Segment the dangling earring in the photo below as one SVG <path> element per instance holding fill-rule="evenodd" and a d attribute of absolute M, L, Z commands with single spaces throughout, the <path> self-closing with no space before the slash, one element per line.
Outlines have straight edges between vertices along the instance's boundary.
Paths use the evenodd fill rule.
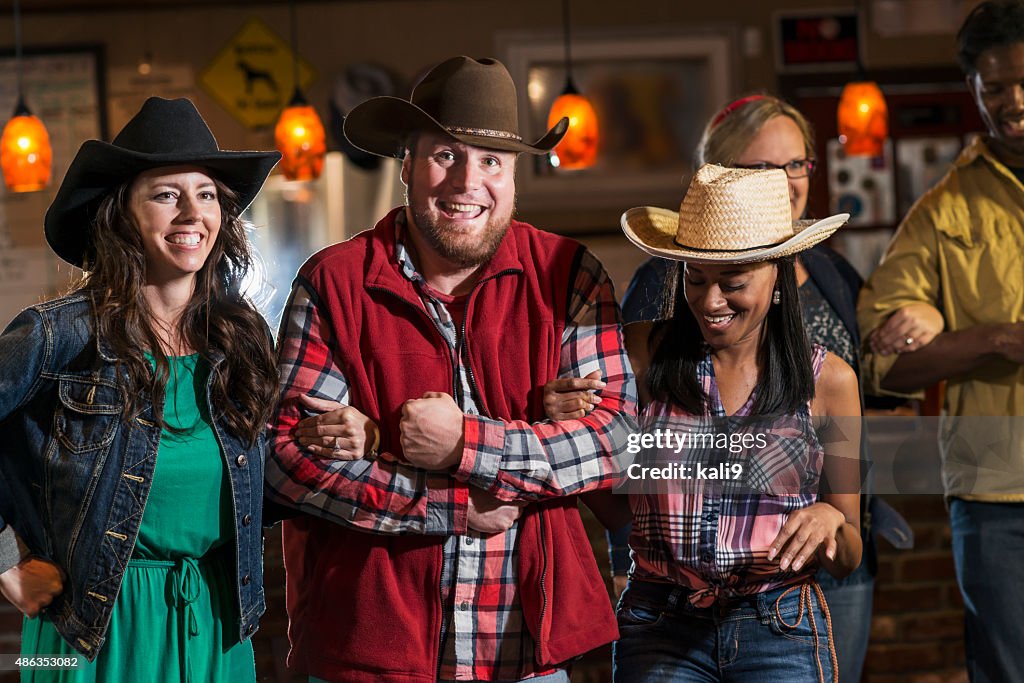
<path fill-rule="evenodd" d="M 781 293 L 779 289 L 775 289 L 772 298 L 772 303 L 776 305 L 781 304 Z"/>

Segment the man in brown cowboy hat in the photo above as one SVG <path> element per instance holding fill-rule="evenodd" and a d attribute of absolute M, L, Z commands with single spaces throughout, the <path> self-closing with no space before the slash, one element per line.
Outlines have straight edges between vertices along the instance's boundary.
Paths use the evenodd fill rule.
<path fill-rule="evenodd" d="M 350 142 L 377 155 L 400 157 L 408 204 L 389 212 L 375 228 L 314 255 L 298 273 L 279 338 L 283 398 L 276 420 L 267 487 L 269 497 L 310 514 L 285 523 L 284 536 L 291 646 L 289 666 L 330 681 L 524 680 L 567 681 L 566 662 L 617 637 L 613 615 L 577 511 L 575 494 L 610 488 L 620 476 L 615 458 L 634 429 L 635 385 L 622 345 L 619 317 L 610 282 L 598 260 L 579 244 L 513 220 L 516 154 L 548 152 L 568 129 L 565 119 L 533 145 L 520 137 L 514 83 L 500 62 L 457 57 L 436 66 L 415 89 L 410 100 L 376 97 L 353 109 L 344 126 Z M 583 377 L 593 373 L 604 381 L 597 408 L 578 421 L 545 422 L 542 385 L 558 376 Z"/>

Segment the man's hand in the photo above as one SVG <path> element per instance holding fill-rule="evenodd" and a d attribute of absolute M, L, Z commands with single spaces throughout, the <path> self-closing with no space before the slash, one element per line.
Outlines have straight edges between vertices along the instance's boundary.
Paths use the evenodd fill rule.
<path fill-rule="evenodd" d="M 403 404 L 400 425 L 402 450 L 405 458 L 413 465 L 429 470 L 442 470 L 457 465 L 461 460 L 464 443 L 463 413 L 449 394 L 428 391 L 422 398 L 408 400 Z"/>
<path fill-rule="evenodd" d="M 31 618 L 36 616 L 63 591 L 64 573 L 57 565 L 47 560 L 33 556 L 29 556 L 16 565 L 0 575 L 0 593 L 21 612 Z"/>
<path fill-rule="evenodd" d="M 473 530 L 488 534 L 494 534 L 507 531 L 520 516 L 524 503 L 510 503 L 499 500 L 485 491 L 470 486 L 468 502 L 468 527 Z"/>
<path fill-rule="evenodd" d="M 997 353 L 1013 363 L 1024 364 L 1024 322 L 1004 323 L 994 325 L 991 334 L 992 343 Z"/>
<path fill-rule="evenodd" d="M 293 435 L 302 447 L 317 455 L 327 458 L 339 460 L 354 460 L 364 458 L 377 439 L 377 425 L 353 406 L 345 406 L 336 402 L 301 394 L 300 399 L 304 405 L 322 413 L 302 420 L 294 428 Z"/>

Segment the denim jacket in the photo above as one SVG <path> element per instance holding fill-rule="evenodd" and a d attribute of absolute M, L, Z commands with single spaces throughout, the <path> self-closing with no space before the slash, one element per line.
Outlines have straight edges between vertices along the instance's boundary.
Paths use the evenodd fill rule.
<path fill-rule="evenodd" d="M 95 334 L 90 301 L 80 293 L 28 308 L 15 318 L 0 338 L 0 528 L 10 524 L 33 553 L 57 563 L 67 574 L 64 590 L 47 610 L 57 629 L 70 645 L 92 660 L 101 648 L 127 563 L 132 555 L 152 480 L 161 433 L 149 401 L 142 402 L 142 412 L 128 423 L 124 420 L 125 388 L 111 353 Z M 234 436 L 215 417 L 214 432 L 226 460 L 232 496 L 235 534 L 235 578 L 240 619 L 239 638 L 250 638 L 265 607 L 263 586 L 261 512 L 266 436 L 261 434 L 253 448 Z M 213 356 L 211 378 L 223 357 Z"/>

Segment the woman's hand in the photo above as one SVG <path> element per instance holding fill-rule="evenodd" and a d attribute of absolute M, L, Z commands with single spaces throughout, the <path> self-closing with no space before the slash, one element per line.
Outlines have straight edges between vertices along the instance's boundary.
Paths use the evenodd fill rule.
<path fill-rule="evenodd" d="M 883 325 L 872 331 L 867 340 L 872 352 L 882 355 L 889 355 L 915 351 L 930 343 L 944 328 L 944 319 L 940 311 L 930 304 L 924 303 L 911 303 L 900 308 L 890 315 Z"/>
<path fill-rule="evenodd" d="M 29 556 L 0 575 L 0 593 L 23 614 L 31 618 L 36 616 L 46 607 L 51 604 L 54 598 L 62 593 L 65 575 L 59 566 L 47 560 L 34 556 Z"/>
<path fill-rule="evenodd" d="M 791 513 L 777 536 L 768 548 L 768 561 L 779 557 L 779 566 L 781 570 L 800 571 L 820 548 L 824 552 L 824 556 L 830 560 L 835 559 L 838 546 L 836 535 L 840 528 L 847 522 L 842 512 L 828 503 L 820 502 Z"/>
<path fill-rule="evenodd" d="M 594 393 L 606 385 L 601 379 L 601 372 L 597 370 L 582 378 L 561 378 L 550 381 L 544 385 L 544 401 L 545 413 L 550 420 L 555 421 L 578 419 L 587 416 L 602 399 Z"/>
<path fill-rule="evenodd" d="M 379 443 L 378 426 L 353 406 L 345 406 L 336 402 L 303 395 L 299 398 L 309 408 L 322 413 L 302 420 L 296 426 L 293 433 L 298 442 L 302 447 L 319 456 L 337 460 L 356 460 L 374 454 Z"/>

